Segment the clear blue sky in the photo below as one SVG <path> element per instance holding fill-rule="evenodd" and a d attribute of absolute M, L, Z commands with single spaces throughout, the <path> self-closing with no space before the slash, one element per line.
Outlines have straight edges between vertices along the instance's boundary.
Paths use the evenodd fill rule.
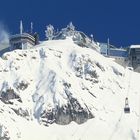
<path fill-rule="evenodd" d="M 101 42 L 105 42 L 107 39 L 109 37 L 112 44 L 119 46 L 127 46 L 131 44 L 140 44 L 140 0 L 0 0 L 0 20 L 7 28 L 11 33 L 17 33 L 19 30 L 19 22 L 22 18 L 23 22 L 25 31 L 29 30 L 31 20 L 34 24 L 34 30 L 39 32 L 41 40 L 45 37 L 44 34 L 45 26 L 48 24 L 52 24 L 56 28 L 60 29 L 66 26 L 71 20 L 78 30 L 84 31 L 87 35 L 93 34 L 95 39 Z"/>

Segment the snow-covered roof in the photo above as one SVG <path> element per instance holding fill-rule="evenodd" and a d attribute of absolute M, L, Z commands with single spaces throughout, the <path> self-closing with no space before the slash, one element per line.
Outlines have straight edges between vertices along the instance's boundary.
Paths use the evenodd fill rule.
<path fill-rule="evenodd" d="M 131 45 L 130 48 L 140 48 L 140 45 Z"/>

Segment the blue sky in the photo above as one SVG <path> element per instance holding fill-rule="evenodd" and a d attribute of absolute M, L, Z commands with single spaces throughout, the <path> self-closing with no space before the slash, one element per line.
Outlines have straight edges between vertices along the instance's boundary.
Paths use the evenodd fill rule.
<path fill-rule="evenodd" d="M 105 42 L 109 36 L 111 43 L 117 46 L 127 46 L 131 44 L 140 44 L 140 0 L 0 0 L 0 22 L 4 24 L 7 30 L 12 34 L 19 32 L 19 22 L 22 18 L 23 22 L 25 32 L 26 31 L 30 30 L 30 22 L 32 21 L 34 24 L 34 30 L 39 32 L 41 40 L 46 37 L 44 32 L 46 24 L 52 24 L 56 29 L 60 29 L 66 26 L 71 20 L 78 30 L 84 31 L 87 35 L 93 34 L 96 40 L 101 42 Z"/>

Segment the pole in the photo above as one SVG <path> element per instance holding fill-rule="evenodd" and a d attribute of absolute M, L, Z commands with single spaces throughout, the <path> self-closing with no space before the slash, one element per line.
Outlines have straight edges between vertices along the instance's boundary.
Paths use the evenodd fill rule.
<path fill-rule="evenodd" d="M 24 33 L 23 32 L 23 28 L 22 19 L 20 22 L 20 34 Z"/>
<path fill-rule="evenodd" d="M 110 46 L 109 37 L 107 40 L 107 55 L 110 56 Z"/>
<path fill-rule="evenodd" d="M 33 32 L 33 22 L 31 22 L 31 35 Z"/>

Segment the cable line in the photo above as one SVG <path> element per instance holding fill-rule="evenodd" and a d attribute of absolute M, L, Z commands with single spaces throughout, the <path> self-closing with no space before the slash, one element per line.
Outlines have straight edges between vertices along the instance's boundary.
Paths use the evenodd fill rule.
<path fill-rule="evenodd" d="M 129 72 L 129 73 L 128 77 L 129 75 L 128 81 L 127 94 L 126 99 L 125 97 L 125 102 L 124 113 L 130 113 L 129 101 L 128 100 L 130 88 L 131 76 L 132 71 L 128 68 Z"/>

